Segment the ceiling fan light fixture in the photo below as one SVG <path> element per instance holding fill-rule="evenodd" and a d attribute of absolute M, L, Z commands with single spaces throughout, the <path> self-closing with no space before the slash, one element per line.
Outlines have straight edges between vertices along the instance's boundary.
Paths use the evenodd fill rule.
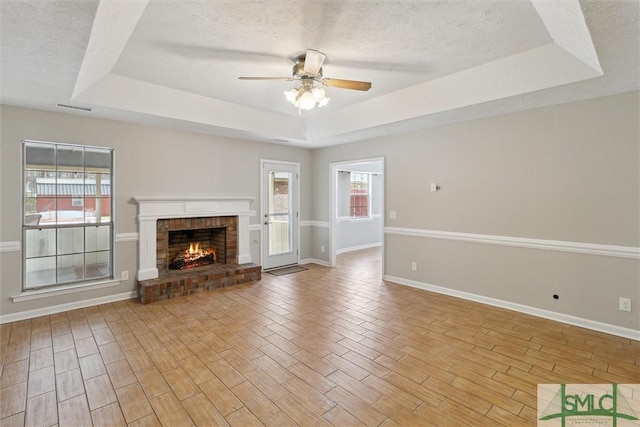
<path fill-rule="evenodd" d="M 330 99 L 326 95 L 324 88 L 314 86 L 312 82 L 305 82 L 299 87 L 284 91 L 284 94 L 287 100 L 300 110 L 311 110 L 317 106 L 322 107 L 326 105 Z"/>
<path fill-rule="evenodd" d="M 326 97 L 325 96 L 326 92 L 325 92 L 324 88 L 314 86 L 311 91 L 314 99 L 317 103 L 318 102 Z"/>
<path fill-rule="evenodd" d="M 313 82 L 317 82 L 322 85 L 337 88 L 364 91 L 368 91 L 371 87 L 371 82 L 328 78 L 323 78 L 323 73 L 322 66 L 326 58 L 325 54 L 319 51 L 312 49 L 307 49 L 306 54 L 298 56 L 292 71 L 292 77 L 238 77 L 242 80 L 270 80 L 299 81 L 299 87 L 284 91 L 285 98 L 295 106 L 300 114 L 302 110 L 311 110 L 317 106 L 320 107 L 327 105 L 330 99 L 326 95 L 324 88 L 315 86 Z"/>
<path fill-rule="evenodd" d="M 287 100 L 293 104 L 295 104 L 296 100 L 298 96 L 298 90 L 296 89 L 289 89 L 291 90 L 284 91 L 285 96 Z"/>
<path fill-rule="evenodd" d="M 316 104 L 316 100 L 315 100 L 313 95 L 310 91 L 306 90 L 300 95 L 298 102 L 299 100 L 299 108 L 303 110 L 310 110 L 314 108 Z"/>

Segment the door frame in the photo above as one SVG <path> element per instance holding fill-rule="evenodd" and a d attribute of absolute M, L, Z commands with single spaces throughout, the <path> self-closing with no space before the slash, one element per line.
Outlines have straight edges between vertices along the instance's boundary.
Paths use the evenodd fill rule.
<path fill-rule="evenodd" d="M 260 215 L 259 219 L 260 229 L 260 264 L 264 270 L 264 264 L 265 254 L 264 247 L 265 243 L 264 218 L 268 208 L 266 204 L 267 198 L 265 193 L 264 170 L 265 164 L 273 164 L 291 167 L 292 166 L 296 168 L 297 182 L 293 191 L 293 208 L 296 214 L 292 216 L 293 224 L 292 228 L 295 234 L 295 243 L 297 252 L 296 257 L 296 263 L 300 263 L 300 217 L 299 213 L 300 209 L 300 163 L 296 162 L 265 159 L 260 159 L 260 169 L 259 173 L 260 181 Z"/>
<path fill-rule="evenodd" d="M 381 268 L 383 278 L 385 274 L 385 238 L 384 229 L 386 221 L 385 190 L 385 157 L 375 157 L 377 158 L 355 159 L 346 161 L 330 162 L 329 166 L 330 184 L 329 241 L 329 266 L 332 267 L 336 266 L 336 239 L 335 234 L 337 230 L 337 182 L 336 175 L 338 170 L 346 165 L 350 165 L 360 163 L 380 162 L 382 173 L 381 185 L 382 221 L 382 251 Z"/>

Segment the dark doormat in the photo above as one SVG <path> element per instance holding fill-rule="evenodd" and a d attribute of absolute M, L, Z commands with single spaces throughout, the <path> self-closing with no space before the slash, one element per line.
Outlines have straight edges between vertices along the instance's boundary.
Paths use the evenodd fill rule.
<path fill-rule="evenodd" d="M 275 276 L 280 276 L 294 273 L 307 270 L 307 268 L 298 265 L 294 265 L 294 266 L 285 267 L 272 270 L 266 272 Z"/>

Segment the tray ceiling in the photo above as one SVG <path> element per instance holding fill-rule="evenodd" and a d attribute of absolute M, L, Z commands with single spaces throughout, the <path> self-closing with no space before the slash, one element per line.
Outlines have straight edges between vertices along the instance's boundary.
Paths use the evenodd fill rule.
<path fill-rule="evenodd" d="M 91 112 L 66 108 L 64 112 L 314 148 L 525 109 L 639 89 L 639 5 L 637 1 L 593 1 L 561 0 L 365 2 L 337 1 L 145 1 L 120 2 L 89 1 L 1 2 L 2 104 L 61 111 L 57 103 L 91 108 Z M 325 52 L 324 77 L 370 81 L 374 84 L 369 92 L 327 88 L 328 106 L 300 113 L 285 99 L 283 92 L 295 86 L 293 81 L 238 81 L 239 76 L 290 76 L 294 59 L 308 48 Z"/>

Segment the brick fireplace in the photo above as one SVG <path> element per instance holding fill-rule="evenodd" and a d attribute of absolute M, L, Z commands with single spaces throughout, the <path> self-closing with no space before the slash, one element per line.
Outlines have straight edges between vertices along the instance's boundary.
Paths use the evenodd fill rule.
<path fill-rule="evenodd" d="M 250 209 L 251 198 L 181 198 L 135 197 L 138 207 L 139 239 L 139 262 L 138 279 L 139 299 L 142 304 L 189 294 L 194 292 L 251 281 L 260 280 L 261 267 L 251 263 L 251 256 L 249 252 L 249 216 L 253 213 Z M 178 252 L 184 250 L 185 244 L 197 242 L 205 246 L 215 249 L 217 262 L 213 264 L 181 270 L 172 269 L 172 264 Z"/>
<path fill-rule="evenodd" d="M 183 251 L 192 243 L 198 243 L 207 248 L 215 248 L 217 263 L 225 264 L 237 264 L 237 216 L 216 216 L 214 217 L 180 218 L 170 219 L 158 219 L 157 224 L 157 254 L 156 265 L 160 275 L 171 270 L 171 265 L 179 252 Z"/>

